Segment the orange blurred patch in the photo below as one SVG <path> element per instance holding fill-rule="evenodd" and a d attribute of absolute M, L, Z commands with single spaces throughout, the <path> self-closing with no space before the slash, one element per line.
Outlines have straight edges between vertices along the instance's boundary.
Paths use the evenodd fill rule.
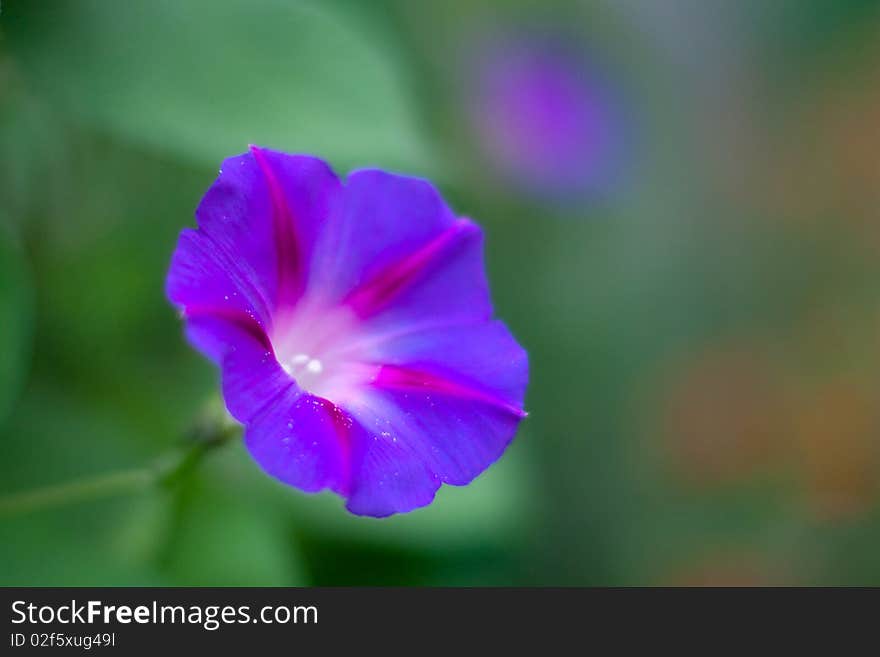
<path fill-rule="evenodd" d="M 762 554 L 748 551 L 723 550 L 704 557 L 696 562 L 673 572 L 664 583 L 671 586 L 702 587 L 731 587 L 776 586 L 785 584 L 785 578 L 771 568 Z"/>
<path fill-rule="evenodd" d="M 841 378 L 837 380 L 822 382 L 804 393 L 800 401 L 795 435 L 802 468 L 802 485 L 810 511 L 820 520 L 835 521 L 850 519 L 872 508 L 880 497 L 880 405 L 877 394 L 878 388 L 861 382 L 855 378 Z"/>
<path fill-rule="evenodd" d="M 770 358 L 760 349 L 746 345 L 728 345 L 699 354 L 673 377 L 668 386 L 662 413 L 662 427 L 673 468 L 687 481 L 702 485 L 728 483 L 754 474 L 777 462 L 790 431 L 788 400 L 782 377 Z"/>
<path fill-rule="evenodd" d="M 774 139 L 754 154 L 760 166 L 753 167 L 752 188 L 768 211 L 776 215 L 797 220 L 801 224 L 831 223 L 836 227 L 847 227 L 876 248 L 880 248 L 880 47 L 865 52 L 858 68 L 842 65 L 827 74 L 827 79 L 816 84 L 789 110 Z"/>

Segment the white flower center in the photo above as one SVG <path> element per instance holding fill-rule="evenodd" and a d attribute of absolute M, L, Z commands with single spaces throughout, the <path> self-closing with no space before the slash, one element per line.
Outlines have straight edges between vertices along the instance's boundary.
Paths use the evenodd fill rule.
<path fill-rule="evenodd" d="M 356 347 L 359 338 L 358 323 L 353 315 L 347 308 L 331 307 L 314 302 L 303 301 L 289 314 L 278 317 L 271 337 L 277 360 L 286 373 L 304 390 L 338 404 L 351 399 L 374 374 L 376 368 L 367 364 L 370 360 L 362 350 Z"/>
<path fill-rule="evenodd" d="M 319 375 L 323 372 L 324 367 L 320 359 L 313 358 L 306 354 L 298 353 L 285 360 L 281 360 L 280 364 L 284 370 L 298 382 L 301 387 L 308 389 L 314 388 L 318 381 Z"/>

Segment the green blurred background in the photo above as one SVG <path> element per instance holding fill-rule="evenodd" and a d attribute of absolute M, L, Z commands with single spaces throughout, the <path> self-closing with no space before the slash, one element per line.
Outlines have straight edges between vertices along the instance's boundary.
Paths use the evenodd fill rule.
<path fill-rule="evenodd" d="M 505 457 L 468 488 L 443 488 L 430 508 L 380 521 L 349 516 L 333 495 L 307 496 L 263 476 L 238 441 L 213 451 L 171 485 L 145 485 L 124 494 L 0 517 L 0 585 L 409 585 L 880 584 L 880 3 L 866 0 L 609 0 L 583 3 L 234 0 L 2 0 L 0 30 L 0 494 L 141 467 L 180 445 L 202 406 L 217 393 L 217 372 L 185 343 L 179 321 L 163 295 L 164 276 L 177 238 L 224 158 L 253 143 L 326 157 L 340 173 L 370 165 L 432 178 L 456 210 L 478 220 L 487 230 L 487 261 L 496 308 L 530 353 L 529 417 Z M 600 65 L 626 114 L 626 167 L 602 196 L 560 200 L 528 194 L 493 171 L 470 127 L 466 54 L 497 26 L 563 25 Z"/>

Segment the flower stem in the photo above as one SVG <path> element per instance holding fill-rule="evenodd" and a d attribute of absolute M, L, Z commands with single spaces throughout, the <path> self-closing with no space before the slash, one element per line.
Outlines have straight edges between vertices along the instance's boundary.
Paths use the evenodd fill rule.
<path fill-rule="evenodd" d="M 0 496 L 0 516 L 8 516 L 62 506 L 79 502 L 95 500 L 146 489 L 155 486 L 171 486 L 192 471 L 209 451 L 227 442 L 238 433 L 236 426 L 227 423 L 223 424 L 218 423 L 209 431 L 202 425 L 196 428 L 186 446 L 159 457 L 147 466 L 76 480 L 69 482 Z"/>
<path fill-rule="evenodd" d="M 118 472 L 70 482 L 6 495 L 0 498 L 0 515 L 7 516 L 46 508 L 50 508 L 82 501 L 100 498 L 145 488 L 156 481 L 154 470 L 148 467 Z"/>

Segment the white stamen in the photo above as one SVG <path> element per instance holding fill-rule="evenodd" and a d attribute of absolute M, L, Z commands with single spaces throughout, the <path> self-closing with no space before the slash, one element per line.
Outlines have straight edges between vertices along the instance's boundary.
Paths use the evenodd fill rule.
<path fill-rule="evenodd" d="M 291 308 L 276 318 L 273 333 L 270 337 L 275 355 L 279 364 L 301 390 L 311 393 L 316 398 L 332 399 L 334 403 L 343 402 L 355 396 L 359 391 L 361 382 L 369 380 L 372 375 L 372 368 L 358 363 L 361 353 L 352 352 L 348 345 L 360 336 L 356 316 L 346 308 L 330 308 L 307 298 L 299 303 L 294 313 Z"/>
<path fill-rule="evenodd" d="M 314 375 L 318 375 L 322 373 L 324 369 L 323 364 L 319 359 L 312 359 L 309 355 L 302 353 L 297 353 L 286 361 L 281 363 L 283 369 L 291 376 L 299 376 L 303 369 L 309 374 Z"/>

